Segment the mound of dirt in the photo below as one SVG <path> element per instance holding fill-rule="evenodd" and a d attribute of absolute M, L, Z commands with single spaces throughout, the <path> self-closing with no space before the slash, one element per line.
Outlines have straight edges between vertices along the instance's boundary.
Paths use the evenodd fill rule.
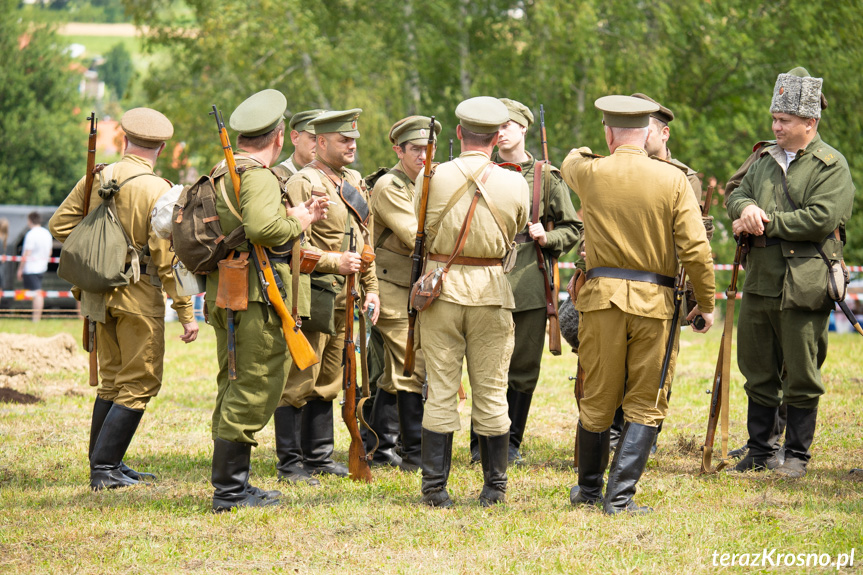
<path fill-rule="evenodd" d="M 0 403 L 10 403 L 29 404 L 41 402 L 41 399 L 35 396 L 28 394 L 19 392 L 19 391 L 6 387 L 0 387 Z"/>
<path fill-rule="evenodd" d="M 41 379 L 42 375 L 47 373 L 68 372 L 69 374 L 85 372 L 88 368 L 88 357 L 79 350 L 79 345 L 72 335 L 65 333 L 46 338 L 25 334 L 0 333 L 0 386 L 21 390 L 26 388 L 30 384 Z M 53 377 L 49 385 L 43 386 L 62 393 L 74 386 L 74 382 L 64 381 L 55 381 Z"/>

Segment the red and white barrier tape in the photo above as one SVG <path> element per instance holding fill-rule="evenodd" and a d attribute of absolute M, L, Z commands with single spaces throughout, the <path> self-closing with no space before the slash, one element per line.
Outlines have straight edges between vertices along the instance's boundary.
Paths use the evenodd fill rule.
<path fill-rule="evenodd" d="M 18 256 L 0 255 L 0 263 L 5 262 L 19 262 L 22 260 L 22 256 Z M 59 257 L 52 257 L 47 260 L 51 263 L 59 263 L 60 259 Z"/>
<path fill-rule="evenodd" d="M 32 300 L 37 292 L 41 292 L 43 297 L 52 298 L 72 298 L 73 296 L 71 291 L 34 290 L 8 290 L 0 292 L 0 296 L 5 297 L 10 297 L 17 301 Z"/>

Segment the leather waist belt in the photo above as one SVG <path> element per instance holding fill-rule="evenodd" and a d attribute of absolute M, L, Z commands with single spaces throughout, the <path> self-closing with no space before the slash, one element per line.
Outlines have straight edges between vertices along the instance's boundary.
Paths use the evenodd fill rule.
<path fill-rule="evenodd" d="M 769 246 L 776 245 L 780 244 L 781 240 L 777 238 L 768 237 L 764 235 L 759 236 L 749 236 L 749 243 L 750 247 L 763 248 Z"/>
<path fill-rule="evenodd" d="M 291 260 L 291 253 L 283 255 L 277 255 L 273 253 L 268 249 L 265 249 L 269 260 L 272 265 L 277 263 L 282 264 L 289 264 Z"/>
<path fill-rule="evenodd" d="M 501 258 L 483 258 L 460 256 L 456 256 L 453 261 L 453 265 L 482 266 L 502 266 Z M 433 261 L 445 263 L 449 261 L 450 257 L 449 255 L 441 254 L 429 254 L 429 259 Z"/>
<path fill-rule="evenodd" d="M 521 244 L 528 243 L 532 242 L 533 240 L 527 232 L 522 232 L 515 236 L 514 240 L 517 244 Z"/>
<path fill-rule="evenodd" d="M 675 287 L 675 278 L 657 273 L 619 268 L 605 267 L 596 267 L 587 271 L 587 279 L 602 277 L 645 282 L 671 288 Z"/>

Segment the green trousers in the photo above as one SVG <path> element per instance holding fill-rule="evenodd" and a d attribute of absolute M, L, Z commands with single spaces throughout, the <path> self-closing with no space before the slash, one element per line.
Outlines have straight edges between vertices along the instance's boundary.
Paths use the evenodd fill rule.
<path fill-rule="evenodd" d="M 512 316 L 515 327 L 514 336 L 514 349 L 518 350 L 512 355 L 509 366 L 508 375 L 508 388 L 518 392 L 526 394 L 532 394 L 536 388 L 540 370 L 542 355 L 545 347 L 546 325 L 547 321 L 545 308 L 517 312 L 513 312 Z"/>

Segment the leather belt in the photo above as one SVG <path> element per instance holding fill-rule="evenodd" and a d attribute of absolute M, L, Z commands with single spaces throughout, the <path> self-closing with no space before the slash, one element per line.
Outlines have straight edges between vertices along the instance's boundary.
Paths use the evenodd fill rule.
<path fill-rule="evenodd" d="M 780 244 L 781 240 L 777 238 L 769 237 L 764 235 L 758 236 L 753 236 L 749 235 L 749 243 L 750 247 L 761 248 Z"/>
<path fill-rule="evenodd" d="M 289 264 L 291 260 L 291 253 L 277 255 L 270 251 L 270 249 L 265 248 L 268 258 L 271 264 L 277 264 L 275 263 L 284 264 Z"/>
<path fill-rule="evenodd" d="M 453 261 L 453 265 L 482 266 L 502 266 L 502 261 L 498 258 L 480 258 L 476 257 L 456 256 Z M 429 259 L 433 261 L 445 263 L 449 261 L 450 257 L 449 255 L 441 254 L 429 254 Z"/>
<path fill-rule="evenodd" d="M 665 287 L 674 288 L 676 278 L 652 272 L 620 268 L 604 267 L 596 267 L 588 270 L 586 276 L 588 280 L 599 277 L 606 277 L 618 279 L 629 280 L 651 283 Z"/>
<path fill-rule="evenodd" d="M 518 244 L 530 243 L 530 242 L 534 241 L 527 232 L 523 232 L 515 235 L 514 241 Z"/>

